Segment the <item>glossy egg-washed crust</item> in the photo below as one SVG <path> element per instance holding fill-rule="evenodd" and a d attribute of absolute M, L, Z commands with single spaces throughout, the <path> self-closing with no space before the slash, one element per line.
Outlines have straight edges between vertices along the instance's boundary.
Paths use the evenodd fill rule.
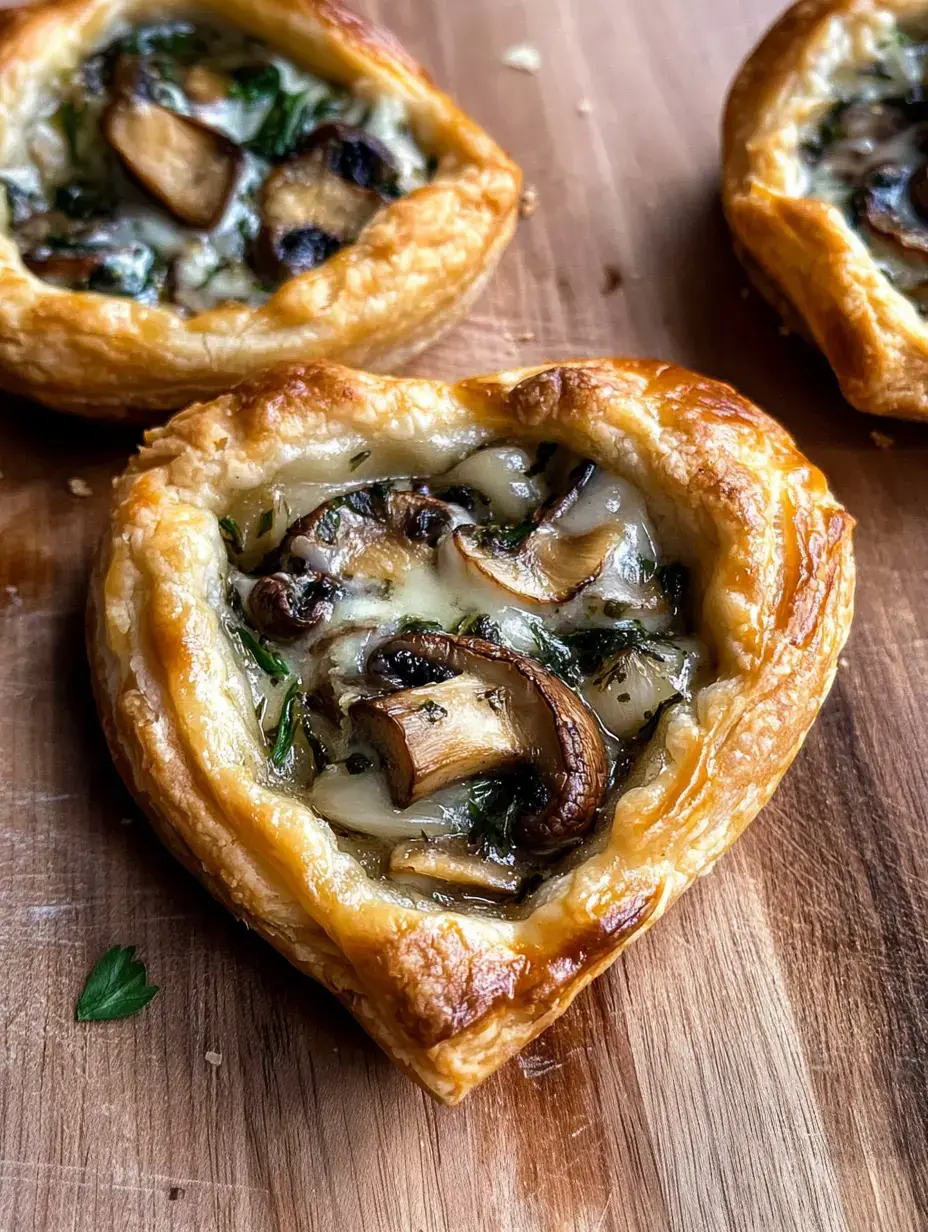
<path fill-rule="evenodd" d="M 878 58 L 877 41 L 895 19 L 904 22 L 928 18 L 928 0 L 802 0 L 783 15 L 744 64 L 732 87 L 725 112 L 723 139 L 723 205 L 740 254 L 759 290 L 775 305 L 788 325 L 809 334 L 830 361 L 846 398 L 858 409 L 876 414 L 917 419 L 928 419 L 928 324 L 904 295 L 894 289 L 835 205 L 802 196 L 805 175 L 799 146 L 805 129 L 821 120 L 834 99 L 832 77 L 836 65 L 868 65 Z"/>
<path fill-rule="evenodd" d="M 83 416 L 153 420 L 162 412 L 214 394 L 278 362 L 307 362 L 323 357 L 385 370 L 405 362 L 463 315 L 490 276 L 516 225 L 522 173 L 492 139 L 445 96 L 390 34 L 356 17 L 334 0 L 198 0 L 67 0 L 15 14 L 0 29 L 0 166 L 19 161 L 24 129 L 54 82 L 75 68 L 92 50 L 134 23 L 197 12 L 239 27 L 320 76 L 345 86 L 396 96 L 405 101 L 415 137 L 440 160 L 434 180 L 383 210 L 358 239 L 319 267 L 284 283 L 262 307 L 231 303 L 186 319 L 173 310 L 100 294 L 56 289 L 27 270 L 0 217 L 0 386 Z"/>
<path fill-rule="evenodd" d="M 831 684 L 851 620 L 853 591 L 852 521 L 783 429 L 729 387 L 661 362 L 594 359 L 471 379 L 457 384 L 378 377 L 323 363 L 272 372 L 156 428 L 117 485 L 112 523 L 101 546 L 91 586 L 88 638 L 99 707 L 112 752 L 127 781 L 169 847 L 228 907 L 339 997 L 397 1064 L 441 1100 L 453 1104 L 559 1016 L 582 987 L 608 967 L 627 943 L 650 927 L 689 883 L 713 864 L 766 802 L 799 748 Z M 622 795 L 605 848 L 545 886 L 528 918 L 511 921 L 401 905 L 336 844 L 331 831 L 306 805 L 264 786 L 265 747 L 258 733 L 251 697 L 216 616 L 227 555 L 217 522 L 243 494 L 302 459 L 331 457 L 330 478 L 359 448 L 412 447 L 450 435 L 464 439 L 459 454 L 495 438 L 558 441 L 634 482 L 643 491 L 663 544 L 693 570 L 696 626 L 713 650 L 718 680 L 697 692 L 693 716 L 678 712 L 666 727 L 666 746 L 673 763 L 650 784 Z"/>

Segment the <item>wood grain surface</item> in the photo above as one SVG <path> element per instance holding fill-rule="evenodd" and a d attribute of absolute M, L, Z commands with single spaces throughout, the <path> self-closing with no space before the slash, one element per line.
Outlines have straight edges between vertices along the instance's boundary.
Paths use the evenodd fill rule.
<path fill-rule="evenodd" d="M 415 371 L 449 377 L 560 357 L 625 353 L 664 356 L 731 381 L 789 426 L 859 520 L 859 616 L 830 700 L 777 796 L 734 851 L 525 1054 L 453 1111 L 439 1108 L 395 1071 L 336 1002 L 231 919 L 160 848 L 121 787 L 96 728 L 82 646 L 82 607 L 89 556 L 105 521 L 109 484 L 136 439 L 8 401 L 0 418 L 0 811 L 0 1232 L 136 1229 L 355 1232 L 666 1232 L 917 1232 L 928 1227 L 928 581 L 928 428 L 870 420 L 844 405 L 824 364 L 749 293 L 728 244 L 716 199 L 718 116 L 727 81 L 778 5 L 772 0 L 371 0 L 361 7 L 390 26 L 522 163 L 540 199 L 471 319 L 417 362 Z M 136 1020 L 76 1025 L 72 1009 L 90 965 L 112 943 L 136 943 L 162 993 Z M 540 48 L 544 66 L 534 77 L 501 66 L 501 52 L 526 39 Z M 68 491 L 73 476 L 91 484 L 90 498 Z M 874 444 L 873 430 L 893 437 L 891 449 Z"/>

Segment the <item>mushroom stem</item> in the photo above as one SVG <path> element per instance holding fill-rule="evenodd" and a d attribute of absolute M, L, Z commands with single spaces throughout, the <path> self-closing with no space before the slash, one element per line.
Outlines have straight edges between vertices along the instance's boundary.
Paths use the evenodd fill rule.
<path fill-rule="evenodd" d="M 492 689 L 480 675 L 462 674 L 441 682 L 355 702 L 349 711 L 357 730 L 374 745 L 383 758 L 394 803 L 402 809 L 438 790 L 480 774 L 489 774 L 514 765 L 524 758 L 525 748 L 510 709 L 510 698 L 504 689 Z"/>
<path fill-rule="evenodd" d="M 429 842 L 414 841 L 397 845 L 391 853 L 389 868 L 391 875 L 411 875 L 425 877 L 464 887 L 478 888 L 497 894 L 514 894 L 519 890 L 525 869 L 500 864 L 467 852 L 453 851 Z"/>

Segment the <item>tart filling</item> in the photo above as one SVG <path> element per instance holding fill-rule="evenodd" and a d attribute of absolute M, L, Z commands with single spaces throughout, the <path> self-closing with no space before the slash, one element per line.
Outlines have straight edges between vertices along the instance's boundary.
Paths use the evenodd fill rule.
<path fill-rule="evenodd" d="M 806 132 L 801 148 L 808 170 L 807 195 L 836 205 L 868 248 L 882 273 L 923 312 L 928 312 L 928 37 L 893 26 L 877 42 L 877 58 L 834 72 L 834 101 Z"/>
<path fill-rule="evenodd" d="M 404 105 L 395 98 L 354 95 L 303 70 L 252 37 L 209 21 L 174 21 L 137 27 L 94 53 L 50 95 L 17 154 L 0 173 L 6 191 L 10 229 L 26 265 L 42 279 L 64 288 L 93 290 L 196 313 L 232 300 L 258 306 L 283 282 L 318 265 L 353 240 L 386 204 L 426 183 L 433 167 L 409 131 Z"/>
<path fill-rule="evenodd" d="M 265 740 L 267 782 L 306 800 L 368 870 L 418 902 L 519 915 L 525 898 L 548 878 L 573 866 L 605 840 L 618 795 L 651 780 L 667 763 L 662 731 L 669 710 L 691 704 L 695 690 L 711 677 L 708 649 L 688 631 L 687 569 L 663 556 L 643 500 L 631 484 L 555 445 L 497 442 L 471 453 L 440 476 L 397 475 L 368 449 L 353 457 L 354 484 L 307 483 L 286 475 L 243 499 L 219 524 L 230 554 L 221 621 L 252 688 L 257 723 Z"/>

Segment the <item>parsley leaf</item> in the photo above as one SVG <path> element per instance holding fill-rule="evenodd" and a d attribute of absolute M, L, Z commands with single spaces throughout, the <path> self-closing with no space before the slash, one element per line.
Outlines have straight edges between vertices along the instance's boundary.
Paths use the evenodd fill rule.
<path fill-rule="evenodd" d="M 257 537 L 261 538 L 272 528 L 274 517 L 274 511 L 272 507 L 262 512 L 258 525 Z"/>
<path fill-rule="evenodd" d="M 292 748 L 296 732 L 299 695 L 299 680 L 293 679 L 283 700 L 274 743 L 270 757 L 270 761 L 277 770 L 281 768 Z"/>
<path fill-rule="evenodd" d="M 261 669 L 267 673 L 275 682 L 286 678 L 290 673 L 286 662 L 277 654 L 261 644 L 251 631 L 244 627 L 239 627 L 235 631 L 245 651 Z"/>
<path fill-rule="evenodd" d="M 662 565 L 657 570 L 657 579 L 674 617 L 679 615 L 685 603 L 689 584 L 689 574 L 687 568 L 679 563 Z"/>
<path fill-rule="evenodd" d="M 474 540 L 480 548 L 493 552 L 516 553 L 536 527 L 536 523 L 530 519 L 519 523 L 511 524 L 488 523 L 478 527 L 473 533 Z"/>
<path fill-rule="evenodd" d="M 269 100 L 276 96 L 280 88 L 280 73 L 276 66 L 269 64 L 255 64 L 251 65 L 243 65 L 233 70 L 231 82 L 228 93 L 229 98 L 240 100 L 249 105 Z"/>
<path fill-rule="evenodd" d="M 437 723 L 446 718 L 448 713 L 447 709 L 432 699 L 428 699 L 416 708 L 417 712 L 422 713 L 426 720 L 431 724 Z"/>
<path fill-rule="evenodd" d="M 141 1010 L 159 991 L 158 986 L 148 984 L 146 971 L 143 962 L 134 960 L 135 946 L 114 946 L 98 960 L 86 982 L 75 1012 L 77 1021 L 110 1020 L 132 1016 Z"/>
<path fill-rule="evenodd" d="M 573 685 L 579 683 L 579 674 L 573 651 L 569 643 L 546 627 L 538 617 L 529 618 L 533 640 L 535 644 L 535 658 L 566 683 Z"/>
<path fill-rule="evenodd" d="M 399 625 L 399 631 L 404 634 L 415 633 L 440 633 L 444 632 L 443 626 L 437 620 L 420 618 L 407 615 L 402 618 Z"/>
<path fill-rule="evenodd" d="M 230 516 L 226 516 L 219 520 L 219 525 L 222 536 L 226 543 L 233 548 L 236 553 L 241 553 L 243 549 L 244 543 L 243 535 L 240 527 L 236 520 Z"/>
<path fill-rule="evenodd" d="M 463 616 L 452 632 L 456 634 L 475 637 L 500 645 L 504 645 L 504 640 L 501 627 L 498 623 L 486 614 L 476 612 Z"/>

